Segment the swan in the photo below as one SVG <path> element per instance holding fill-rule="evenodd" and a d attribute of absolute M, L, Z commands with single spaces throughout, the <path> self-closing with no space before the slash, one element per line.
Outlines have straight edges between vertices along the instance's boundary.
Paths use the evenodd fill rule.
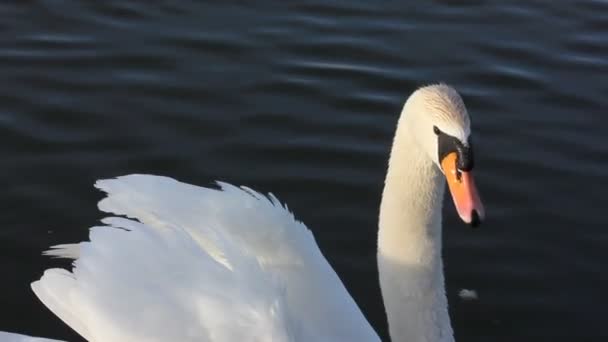
<path fill-rule="evenodd" d="M 99 210 L 116 215 L 102 220 L 103 225 L 90 228 L 89 241 L 53 246 L 45 255 L 73 259 L 73 270 L 49 269 L 31 286 L 38 299 L 87 341 L 381 341 L 319 249 L 311 232 L 273 194 L 263 195 L 251 189 L 219 182 L 216 189 L 195 186 L 164 177 L 148 175 L 129 175 L 97 182 L 95 186 L 108 194 L 99 204 Z M 398 121 L 380 205 L 377 247 L 379 278 L 391 340 L 397 342 L 435 341 L 440 342 L 454 341 L 447 307 L 441 251 L 442 203 L 446 181 L 459 216 L 466 223 L 477 226 L 485 216 L 472 174 L 474 164 L 469 115 L 461 98 L 451 86 L 436 84 L 417 89 L 407 100 Z"/>
<path fill-rule="evenodd" d="M 18 334 L 5 332 L 0 331 L 0 341 L 3 342 L 59 342 L 61 341 L 49 339 L 33 337 L 25 335 Z"/>

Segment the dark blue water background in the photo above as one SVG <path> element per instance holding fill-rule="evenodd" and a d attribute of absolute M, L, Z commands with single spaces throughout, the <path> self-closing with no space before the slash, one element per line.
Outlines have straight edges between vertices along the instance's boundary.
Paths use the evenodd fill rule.
<path fill-rule="evenodd" d="M 608 3 L 604 1 L 484 1 L 480 0 L 387 2 L 357 1 L 248 2 L 198 1 L 128 1 L 36 0 L 0 3 L 0 190 L 0 329 L 78 341 L 77 336 L 39 303 L 28 287 L 47 267 L 67 265 L 42 257 L 39 253 L 50 245 L 87 239 L 87 229 L 103 216 L 95 207 L 102 195 L 91 187 L 95 179 L 137 172 L 161 174 L 204 186 L 220 179 L 275 193 L 313 230 L 323 251 L 376 329 L 386 338 L 387 334 L 375 263 L 375 241 L 379 199 L 394 126 L 404 100 L 417 86 L 438 81 L 449 82 L 461 92 L 473 118 L 477 152 L 477 181 L 487 208 L 487 225 L 473 232 L 458 222 L 451 204 L 445 205 L 445 263 L 450 312 L 459 341 L 606 341 L 608 230 L 606 223 L 608 100 Z M 480 299 L 465 302 L 456 295 L 460 288 L 476 289 Z"/>

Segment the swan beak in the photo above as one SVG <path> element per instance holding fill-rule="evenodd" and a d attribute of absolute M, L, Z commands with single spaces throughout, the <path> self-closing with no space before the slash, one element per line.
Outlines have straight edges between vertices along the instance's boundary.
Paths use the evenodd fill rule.
<path fill-rule="evenodd" d="M 457 160 L 458 156 L 456 152 L 452 152 L 445 156 L 441 162 L 442 169 L 446 178 L 448 185 L 451 194 L 457 211 L 461 219 L 466 223 L 474 227 L 480 224 L 485 217 L 485 213 L 474 182 L 472 171 L 462 171 L 457 169 Z"/>

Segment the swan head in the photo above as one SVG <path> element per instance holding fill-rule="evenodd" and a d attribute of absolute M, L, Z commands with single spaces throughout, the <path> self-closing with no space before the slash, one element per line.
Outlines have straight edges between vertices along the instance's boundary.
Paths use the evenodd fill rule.
<path fill-rule="evenodd" d="M 463 221 L 474 226 L 480 224 L 485 215 L 484 209 L 479 197 L 473 178 L 474 158 L 471 137 L 470 119 L 463 101 L 459 94 L 451 87 L 444 84 L 438 84 L 420 88 L 413 93 L 407 101 L 403 111 L 407 111 L 410 131 L 421 148 L 441 171 L 445 177 L 453 200 L 459 215 Z"/>

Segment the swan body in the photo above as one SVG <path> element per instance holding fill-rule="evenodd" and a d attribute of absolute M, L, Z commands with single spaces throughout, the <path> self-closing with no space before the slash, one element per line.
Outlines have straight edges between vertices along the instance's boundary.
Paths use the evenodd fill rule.
<path fill-rule="evenodd" d="M 59 342 L 61 341 L 49 339 L 17 334 L 5 332 L 0 332 L 0 341 L 3 342 Z"/>
<path fill-rule="evenodd" d="M 72 273 L 59 269 L 47 270 L 41 280 L 32 284 L 33 290 L 43 303 L 89 341 L 320 341 L 329 336 L 346 341 L 379 341 L 377 336 L 319 250 L 310 231 L 282 206 L 274 196 L 266 197 L 252 190 L 221 183 L 219 190 L 198 187 L 178 182 L 170 178 L 145 175 L 132 175 L 99 182 L 95 185 L 109 194 L 99 205 L 100 210 L 139 219 L 137 221 L 116 217 L 104 219 L 105 226 L 91 228 L 90 242 L 79 243 L 77 253 L 74 246 L 64 246 L 52 252 L 59 256 L 77 256 Z"/>
<path fill-rule="evenodd" d="M 271 194 L 265 196 L 248 188 L 218 182 L 219 189 L 199 187 L 164 177 L 145 175 L 131 175 L 96 182 L 96 187 L 106 192 L 108 196 L 99 203 L 99 210 L 115 215 L 102 220 L 104 224 L 90 229 L 90 241 L 56 246 L 45 254 L 74 259 L 72 271 L 51 269 L 32 285 L 33 291 L 48 308 L 88 341 L 381 341 L 320 251 L 310 231 L 300 222 Z M 477 221 L 483 214 L 466 161 L 468 157 L 469 119 L 461 99 L 453 89 L 443 84 L 418 89 L 406 102 L 396 130 L 380 209 L 378 243 L 378 262 L 381 286 L 392 340 L 400 342 L 432 341 L 442 342 L 453 341 L 445 293 L 441 255 L 441 208 L 446 176 L 459 213 L 465 222 Z"/>

